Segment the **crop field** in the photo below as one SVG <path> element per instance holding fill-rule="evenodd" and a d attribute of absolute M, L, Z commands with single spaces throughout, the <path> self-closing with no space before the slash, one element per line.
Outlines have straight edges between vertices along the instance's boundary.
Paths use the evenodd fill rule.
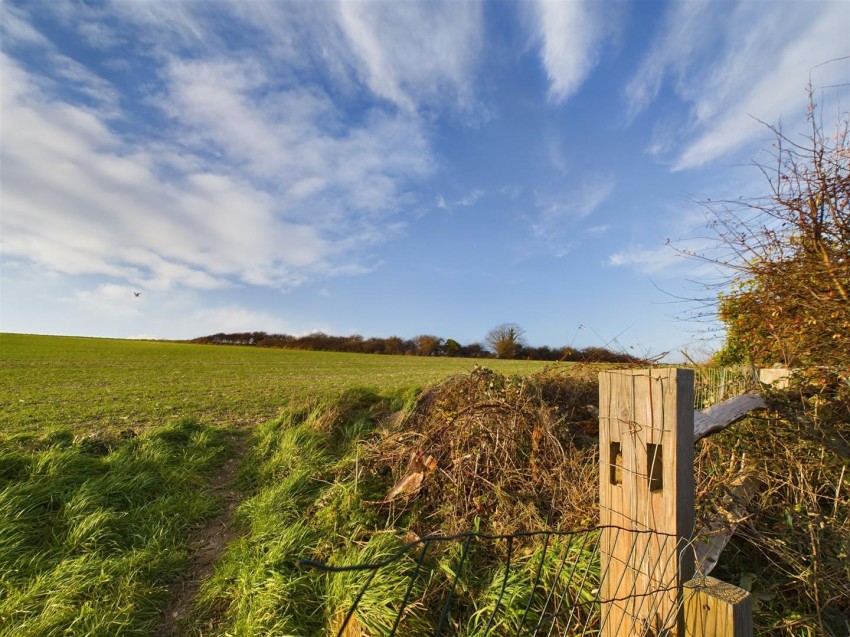
<path fill-rule="evenodd" d="M 257 516 L 273 529 L 286 525 L 299 501 L 294 495 L 281 513 L 261 490 L 281 477 L 257 448 L 296 435 L 281 428 L 305 404 L 314 412 L 332 411 L 340 396 L 362 395 L 367 403 L 382 404 L 384 410 L 404 407 L 421 387 L 475 367 L 469 359 L 376 356 L 159 342 L 1 334 L 0 339 L 0 635 L 163 635 L 220 633 L 233 624 L 249 634 L 263 626 L 298 620 L 277 602 L 267 618 L 241 614 L 257 591 L 221 588 L 245 544 L 235 540 L 213 578 L 215 562 L 230 542 L 250 531 Z M 316 465 L 345 453 L 294 445 L 284 455 L 319 475 L 333 469 L 334 464 Z M 546 364 L 487 360 L 488 365 L 514 375 L 543 369 Z M 373 418 L 368 426 L 351 421 L 347 446 L 374 424 Z M 196 557 L 208 543 L 219 545 L 202 565 Z M 314 617 L 309 624 L 320 633 L 323 619 Z M 221 535 L 209 535 L 211 528 L 228 527 Z M 234 610 L 221 613 L 225 598 Z M 291 483 L 308 480 L 302 471 Z M 328 448 L 340 443 L 323 437 Z"/>
<path fill-rule="evenodd" d="M 476 361 L 467 359 L 385 356 L 268 349 L 234 346 L 215 346 L 165 342 L 0 334 L 0 433 L 42 432 L 52 427 L 67 426 L 83 432 L 96 429 L 138 427 L 163 424 L 176 417 L 194 418 L 206 424 L 240 425 L 255 424 L 276 416 L 291 400 L 332 395 L 354 387 L 384 392 L 428 385 L 454 373 L 470 372 Z M 509 374 L 524 374 L 542 369 L 547 363 L 488 359 L 483 364 Z"/>

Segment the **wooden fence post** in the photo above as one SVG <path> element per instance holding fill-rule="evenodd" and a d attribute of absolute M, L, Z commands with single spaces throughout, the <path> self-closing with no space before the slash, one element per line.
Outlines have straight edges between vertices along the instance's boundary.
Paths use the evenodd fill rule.
<path fill-rule="evenodd" d="M 753 637 L 752 604 L 752 597 L 746 590 L 710 577 L 693 579 L 685 584 L 684 612 L 685 616 L 685 637 Z"/>
<path fill-rule="evenodd" d="M 689 545 L 694 529 L 694 487 L 693 476 L 694 446 L 693 371 L 684 369 L 606 370 L 600 374 L 600 523 L 602 527 L 600 542 L 602 580 L 600 586 L 602 637 L 625 637 L 635 635 L 685 635 L 682 602 L 683 584 L 693 576 L 693 552 Z"/>

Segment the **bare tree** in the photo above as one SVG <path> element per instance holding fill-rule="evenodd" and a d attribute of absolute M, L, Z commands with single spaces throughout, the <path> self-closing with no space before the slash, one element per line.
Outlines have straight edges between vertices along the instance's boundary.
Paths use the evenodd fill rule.
<path fill-rule="evenodd" d="M 518 357 L 522 349 L 527 343 L 525 339 L 525 330 L 519 325 L 515 323 L 506 323 L 493 328 L 487 335 L 485 340 L 490 347 L 500 359 L 512 359 Z"/>

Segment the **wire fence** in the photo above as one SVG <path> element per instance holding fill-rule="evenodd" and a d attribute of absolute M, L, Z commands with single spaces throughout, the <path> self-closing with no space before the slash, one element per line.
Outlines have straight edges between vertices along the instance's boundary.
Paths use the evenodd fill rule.
<path fill-rule="evenodd" d="M 701 410 L 728 399 L 759 389 L 759 370 L 752 366 L 743 365 L 739 366 L 715 367 L 694 367 L 694 406 L 695 410 Z"/>
<path fill-rule="evenodd" d="M 330 565 L 302 558 L 298 563 L 301 568 L 312 568 L 331 578 L 326 589 L 345 589 L 348 594 L 336 598 L 348 607 L 340 607 L 326 633 L 343 637 L 357 635 L 498 637 L 541 636 L 627 635 L 657 637 L 675 628 L 681 601 L 681 581 L 663 581 L 668 564 L 650 563 L 648 548 L 671 541 L 675 547 L 663 560 L 681 559 L 683 552 L 691 550 L 693 545 L 656 531 L 599 526 L 581 531 L 529 531 L 503 535 L 469 532 L 448 536 L 431 535 L 419 538 L 374 561 L 347 565 Z M 607 572 L 616 561 L 606 550 L 602 542 L 612 546 L 623 541 L 630 547 L 625 558 L 631 577 L 624 577 L 625 569 L 613 569 L 622 575 L 610 579 Z M 332 583 L 333 578 L 343 578 L 346 584 Z M 643 580 L 638 587 L 634 575 Z M 386 580 L 394 584 L 389 590 Z"/>
<path fill-rule="evenodd" d="M 668 393 L 684 391 L 687 403 L 691 402 L 691 384 L 695 376 L 694 404 L 699 410 L 758 387 L 757 372 L 746 368 L 696 368 L 693 375 L 683 370 L 619 371 L 600 377 L 600 518 L 603 524 L 590 529 L 571 531 L 549 530 L 494 534 L 471 531 L 448 536 L 428 535 L 405 543 L 393 532 L 375 532 L 367 540 L 331 556 L 328 564 L 302 558 L 299 567 L 315 570 L 325 597 L 326 634 L 340 637 L 391 636 L 406 637 L 488 637 L 551 636 L 654 637 L 685 634 L 684 585 L 693 575 L 696 552 L 706 538 L 686 539 L 693 531 L 693 421 L 665 408 Z M 713 601 L 708 607 L 726 608 Z M 678 445 L 679 435 L 689 444 Z"/>

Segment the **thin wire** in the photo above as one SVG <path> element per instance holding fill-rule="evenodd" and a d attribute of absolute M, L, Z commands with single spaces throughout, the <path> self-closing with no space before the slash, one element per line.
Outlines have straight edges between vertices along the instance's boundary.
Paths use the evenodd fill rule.
<path fill-rule="evenodd" d="M 342 637 L 348 624 L 355 612 L 359 603 L 378 571 L 376 568 L 370 574 L 366 581 L 361 588 L 357 596 L 350 609 L 346 615 L 342 624 L 337 634 L 337 637 Z"/>
<path fill-rule="evenodd" d="M 561 605 L 569 592 L 569 585 L 573 580 L 578 564 L 579 559 L 576 559 L 573 564 L 570 574 L 567 580 L 567 584 L 564 588 L 564 591 L 559 598 L 553 610 L 553 617 L 547 637 L 550 637 L 555 627 L 555 623 L 560 612 Z M 590 534 L 584 535 L 584 538 L 579 555 L 584 552 Z M 600 542 L 601 533 L 596 538 L 596 546 Z M 594 551 L 591 556 L 591 560 L 587 562 L 588 566 L 593 562 Z"/>
<path fill-rule="evenodd" d="M 551 601 L 555 591 L 555 587 L 560 580 L 560 577 L 567 559 L 569 556 L 574 537 L 571 536 L 565 549 L 555 576 L 553 580 L 553 584 L 546 598 L 537 624 L 534 629 L 534 634 L 537 634 L 541 627 L 546 617 L 546 611 Z M 578 564 L 578 559 L 574 563 L 574 567 Z M 585 543 L 588 536 L 584 535 Z M 572 580 L 569 578 L 568 582 Z"/>
<path fill-rule="evenodd" d="M 449 618 L 455 590 L 463 568 L 468 552 L 469 545 L 474 535 L 470 534 L 466 539 L 464 543 L 462 552 L 456 572 L 454 580 L 440 618 L 434 637 L 439 637 L 442 633 L 442 629 L 446 620 Z"/>
<path fill-rule="evenodd" d="M 548 548 L 551 535 L 547 535 L 544 544 L 543 550 L 532 587 L 531 592 L 517 631 L 518 635 L 520 633 L 527 617 L 533 602 L 537 587 L 539 583 L 543 566 Z"/>
<path fill-rule="evenodd" d="M 394 636 L 399 625 L 413 588 L 416 579 L 429 547 L 430 547 L 430 542 L 424 542 L 423 547 L 416 565 L 415 569 L 410 578 L 406 593 L 389 636 L 390 637 Z"/>
<path fill-rule="evenodd" d="M 600 537 L 597 537 L 591 557 L 587 564 L 593 563 L 599 553 L 600 544 L 601 542 Z M 579 591 L 584 589 L 585 585 L 590 570 L 588 566 L 585 570 L 580 584 L 578 588 Z M 580 604 L 573 604 L 565 631 L 568 630 L 572 622 L 575 610 Z"/>
<path fill-rule="evenodd" d="M 682 606 L 682 581 L 661 581 L 655 574 L 667 572 L 667 567 L 678 555 L 680 564 L 685 553 L 693 549 L 694 539 L 677 538 L 678 551 L 660 550 L 653 562 L 640 569 L 652 544 L 660 539 L 666 544 L 675 535 L 651 530 L 631 529 L 616 525 L 601 525 L 590 529 L 571 531 L 522 531 L 511 534 L 487 534 L 476 532 L 465 532 L 450 536 L 426 536 L 408 544 L 388 558 L 375 563 L 333 567 L 310 560 L 298 560 L 299 566 L 307 566 L 330 572 L 370 571 L 342 624 L 338 637 L 343 634 L 365 593 L 380 568 L 398 559 L 420 543 L 422 548 L 392 629 L 389 635 L 393 637 L 401 624 L 415 584 L 432 543 L 463 540 L 463 548 L 452 585 L 442 611 L 435 637 L 441 636 L 449 624 L 456 590 L 473 539 L 507 540 L 507 556 L 501 589 L 483 634 L 487 636 L 495 625 L 510 575 L 516 538 L 545 537 L 545 544 L 537 568 L 529 599 L 516 635 L 538 635 L 547 622 L 549 637 L 566 615 L 566 626 L 562 634 L 567 635 L 577 618 L 582 622 L 582 635 L 587 634 L 598 616 L 600 631 L 608 622 L 613 608 L 619 608 L 620 614 L 616 635 L 623 627 L 623 622 L 630 617 L 633 632 L 642 623 L 639 634 L 645 634 L 651 624 L 662 628 L 666 627 Z M 536 624 L 522 633 L 542 578 L 542 570 L 553 536 L 567 538 L 567 544 Z M 599 573 L 599 587 L 592 598 L 582 601 L 593 566 L 604 553 L 605 563 Z M 626 560 L 607 553 L 620 539 L 620 531 L 626 531 L 631 540 Z M 555 599 L 556 588 L 561 584 L 567 560 L 575 546 L 579 546 L 562 591 Z M 636 593 L 636 577 L 646 577 L 657 588 Z M 625 565 L 614 588 L 610 580 L 610 570 L 613 563 Z M 649 621 L 640 617 L 646 604 L 649 604 Z M 590 544 L 593 537 L 590 559 L 582 559 Z M 565 604 L 571 591 L 575 592 L 576 598 Z M 583 537 L 580 545 L 575 543 L 579 533 Z M 598 606 L 603 611 L 598 615 L 592 610 Z M 657 609 L 665 608 L 663 620 Z M 583 563 L 583 572 L 578 573 L 579 563 Z M 608 597 L 602 597 L 602 583 Z M 553 611 L 546 611 L 555 600 Z M 582 621 L 577 615 L 580 610 L 584 616 Z M 579 586 L 573 586 L 580 574 Z"/>
<path fill-rule="evenodd" d="M 620 590 L 623 582 L 626 578 L 627 574 L 629 575 L 631 592 L 634 592 L 636 585 L 632 556 L 639 542 L 632 540 L 629 555 L 624 563 L 617 559 L 628 568 L 621 569 L 620 580 L 614 590 L 615 596 Z M 622 608 L 617 628 L 612 634 L 616 635 L 620 635 L 623 621 L 627 615 L 632 616 L 632 610 L 627 608 Z M 649 548 L 649 540 L 644 543 L 644 551 L 638 563 L 641 563 L 646 558 L 646 554 Z M 614 559 L 613 555 L 608 555 L 609 559 Z M 629 600 L 632 601 L 632 596 L 629 596 Z"/>
<path fill-rule="evenodd" d="M 485 627 L 483 637 L 487 637 L 492 625 L 504 594 L 508 580 L 511 562 L 513 547 L 513 537 L 509 537 L 507 541 L 507 555 L 505 569 L 505 574 L 503 580 L 501 589 L 494 608 Z"/>

